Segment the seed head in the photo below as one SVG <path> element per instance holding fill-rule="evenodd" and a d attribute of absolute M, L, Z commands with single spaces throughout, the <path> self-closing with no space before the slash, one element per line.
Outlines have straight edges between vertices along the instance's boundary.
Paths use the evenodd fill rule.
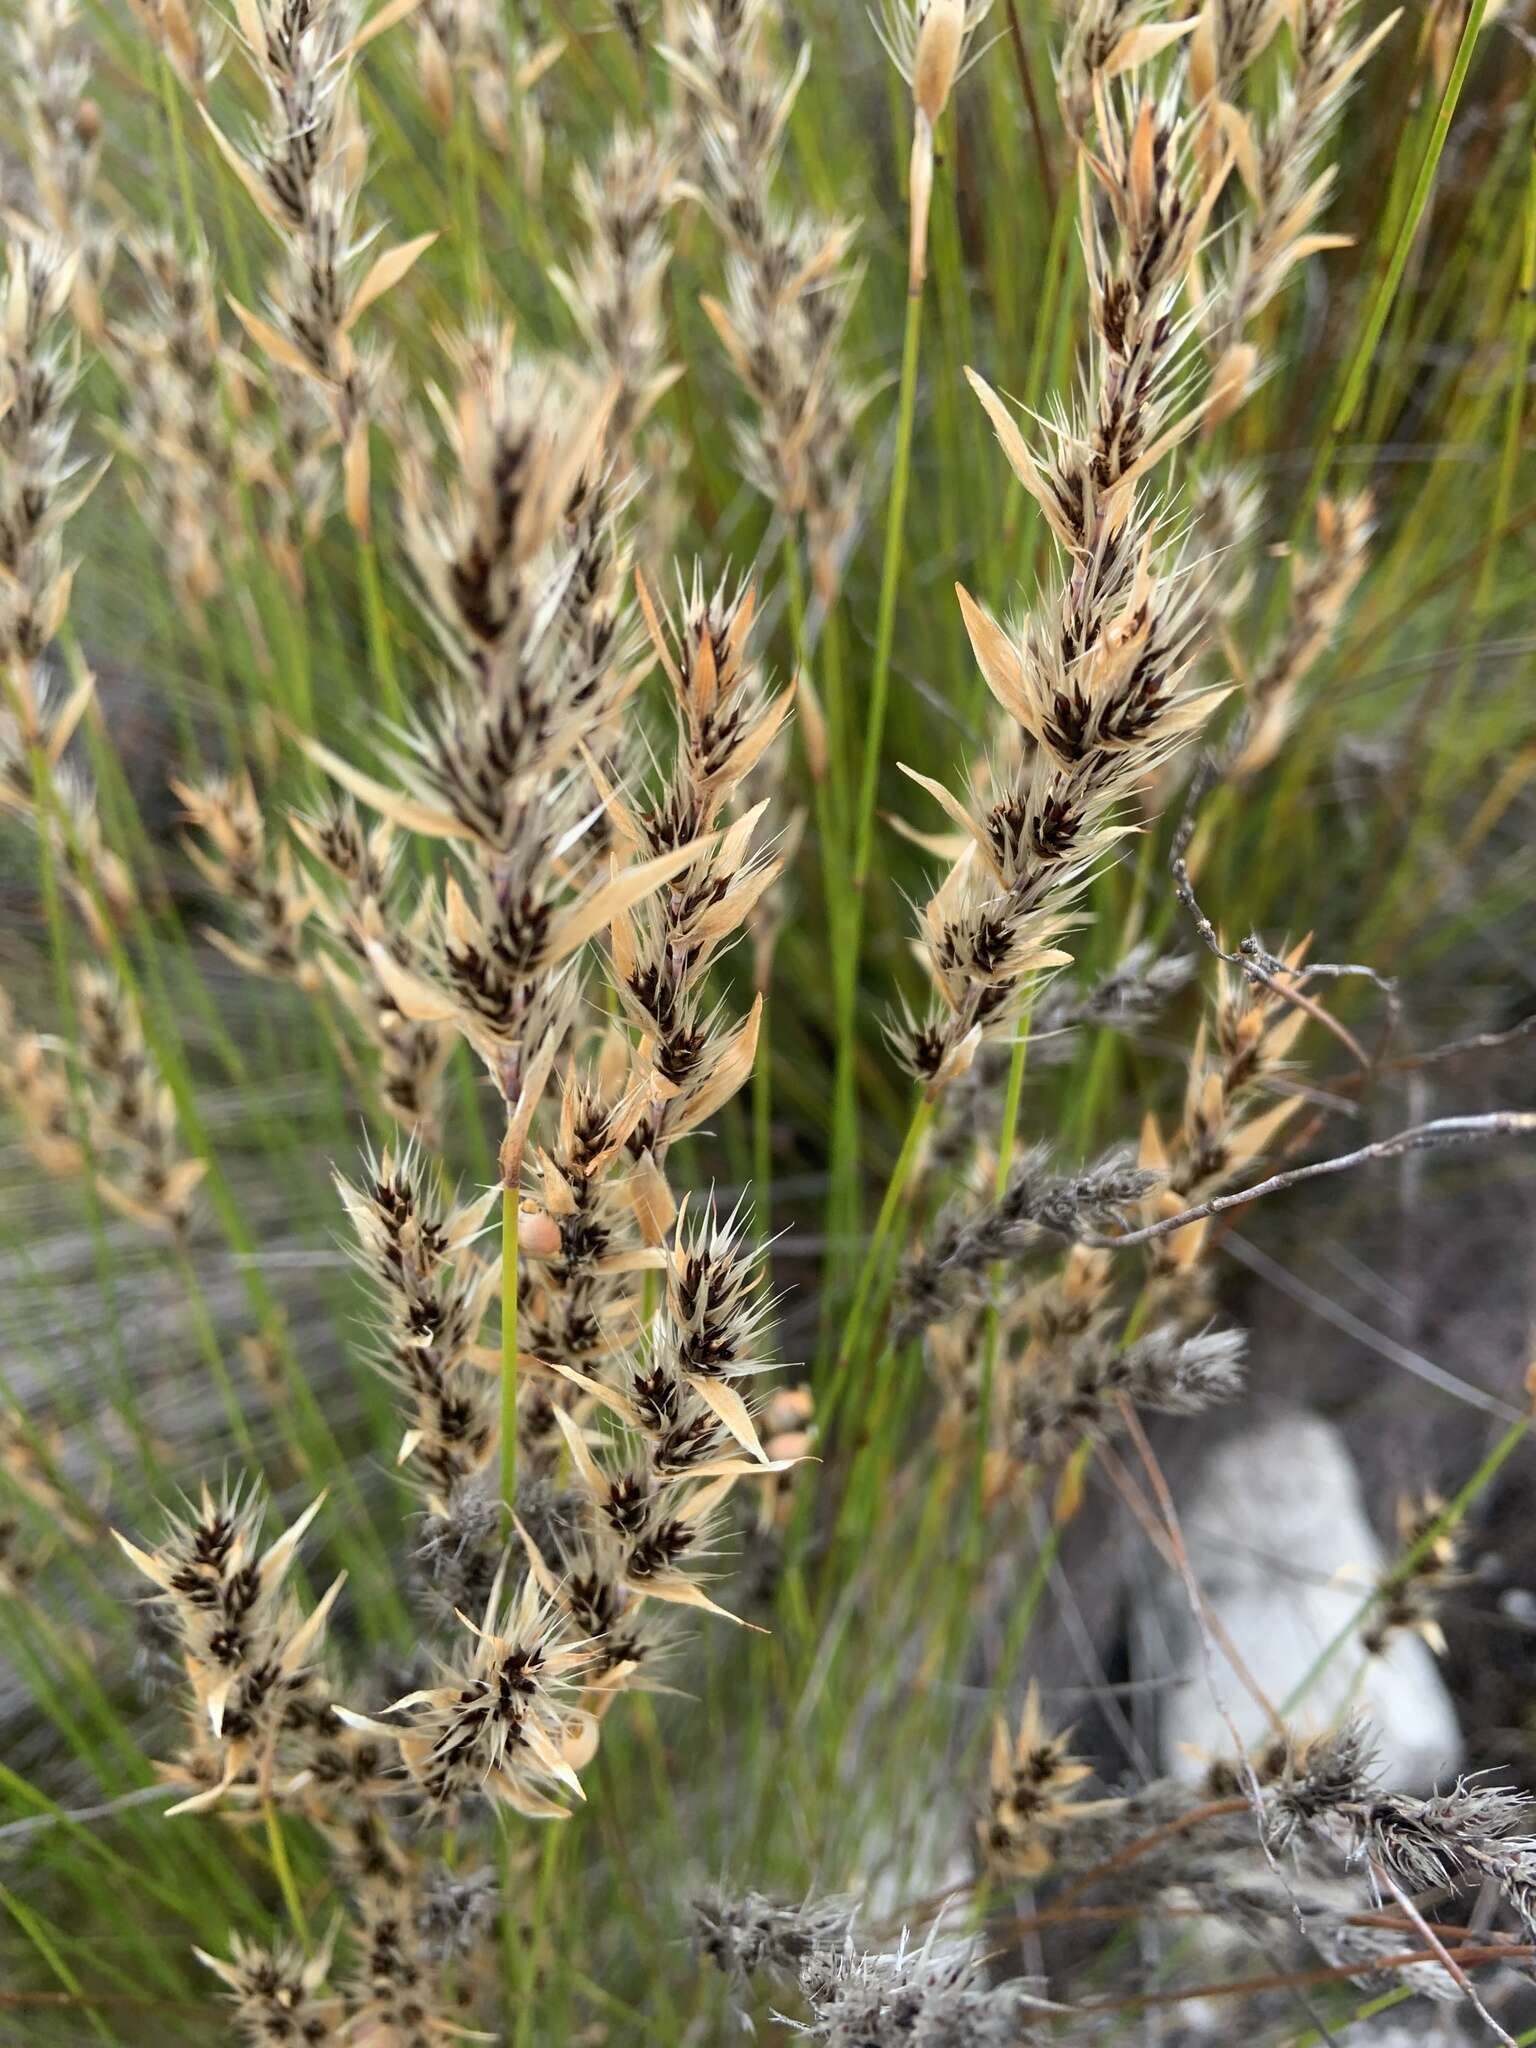
<path fill-rule="evenodd" d="M 444 1683 L 406 1695 L 385 1711 L 410 1717 L 405 1730 L 339 1708 L 342 1720 L 356 1731 L 396 1742 L 407 1772 L 428 1802 L 453 1808 L 477 1794 L 531 1818 L 565 1819 L 569 1812 L 547 1789 L 556 1785 L 582 1797 L 577 1771 L 596 1747 L 596 1724 L 570 1700 L 573 1682 L 592 1660 L 588 1646 L 571 1636 L 565 1618 L 529 1575 L 508 1604 L 502 1600 L 503 1575 L 499 1572 L 479 1625 L 459 1616 L 474 1642 L 468 1654 L 443 1667 Z"/>
<path fill-rule="evenodd" d="M 282 1739 L 324 1711 L 323 1678 L 314 1663 L 329 1613 L 345 1579 L 339 1576 L 306 1618 L 285 1586 L 304 1534 L 323 1502 L 317 1500 L 279 1539 L 258 1550 L 265 1505 L 252 1494 L 229 1488 L 216 1497 L 204 1484 L 196 1507 L 172 1522 L 159 1548 L 148 1553 L 114 1532 L 125 1555 L 155 1585 L 179 1637 L 196 1705 L 223 1759 L 218 1780 L 171 1810 L 190 1811 L 213 1805 L 253 1767 L 263 1788 L 271 1785 Z"/>
<path fill-rule="evenodd" d="M 1071 1732 L 1049 1732 L 1041 1710 L 1038 1687 L 1031 1683 L 1016 1737 L 1010 1745 L 1007 1726 L 1000 1715 L 994 1725 L 987 1811 L 978 1824 L 981 1847 L 989 1867 L 1006 1878 L 1030 1880 L 1043 1874 L 1055 1861 L 1055 1838 L 1085 1818 L 1118 1810 L 1120 1801 L 1083 1801 L 1077 1789 L 1093 1775 L 1091 1767 L 1071 1754 Z"/>
<path fill-rule="evenodd" d="M 230 1960 L 219 1959 L 198 1948 L 195 1953 L 228 1987 L 235 2010 L 235 2022 L 245 2040 L 255 2048 L 317 2048 L 334 2040 L 342 2014 L 340 1999 L 324 1996 L 321 1989 L 330 1971 L 332 1936 L 308 1959 L 296 1945 L 285 1943 L 269 1949 L 234 1935 Z"/>

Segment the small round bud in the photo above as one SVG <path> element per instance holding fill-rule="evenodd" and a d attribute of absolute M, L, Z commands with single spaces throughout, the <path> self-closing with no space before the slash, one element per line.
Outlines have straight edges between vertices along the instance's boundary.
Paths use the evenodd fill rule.
<path fill-rule="evenodd" d="M 558 1223 L 546 1212 L 526 1206 L 520 1208 L 517 1221 L 517 1233 L 520 1250 L 529 1258 L 548 1259 L 558 1255 L 562 1247 L 562 1237 Z"/>

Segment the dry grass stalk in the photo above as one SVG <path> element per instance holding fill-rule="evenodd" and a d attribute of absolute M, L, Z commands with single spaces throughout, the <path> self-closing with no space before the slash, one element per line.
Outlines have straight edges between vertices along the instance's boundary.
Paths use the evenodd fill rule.
<path fill-rule="evenodd" d="M 741 471 L 791 528 L 803 520 L 813 582 L 828 604 L 841 583 L 842 558 L 858 505 L 859 479 L 851 435 L 865 396 L 848 390 L 838 359 L 858 277 L 845 261 L 855 233 L 851 225 L 788 212 L 774 193 L 786 124 L 811 57 L 808 43 L 788 75 L 776 68 L 765 44 L 765 0 L 696 0 L 687 9 L 676 43 L 663 51 L 685 91 L 694 186 L 729 245 L 725 298 L 705 297 L 704 307 L 759 418 L 736 432 Z"/>
<path fill-rule="evenodd" d="M 101 110 L 91 95 L 88 47 L 72 0 L 28 0 L 17 28 L 13 85 L 22 118 L 27 162 L 33 188 L 33 218 L 38 239 L 56 239 L 74 258 L 70 294 L 75 317 L 87 336 L 99 341 L 102 331 L 102 297 L 113 263 L 119 232 L 97 193 L 103 139 Z"/>
<path fill-rule="evenodd" d="M 1296 718 L 1298 694 L 1310 671 L 1331 645 L 1350 600 L 1366 568 L 1373 525 L 1373 504 L 1368 491 L 1342 499 L 1324 495 L 1317 506 L 1315 552 L 1298 554 L 1292 566 L 1289 611 L 1281 636 L 1246 685 L 1243 720 L 1232 744 L 1232 774 L 1244 780 L 1263 770 L 1277 756 Z"/>
<path fill-rule="evenodd" d="M 1395 12 L 1362 37 L 1352 34 L 1353 0 L 1301 0 L 1293 9 L 1214 6 L 1203 15 L 1191 49 L 1191 88 L 1204 112 L 1206 150 L 1230 149 L 1247 199 L 1234 236 L 1212 263 L 1209 296 L 1202 309 L 1202 329 L 1213 364 L 1211 426 L 1241 404 L 1259 369 L 1259 357 L 1247 331 L 1302 264 L 1320 252 L 1349 245 L 1350 237 L 1321 231 L 1317 225 L 1335 184 L 1336 167 L 1323 161 L 1352 83 L 1399 18 Z M 1239 106 L 1236 96 L 1248 67 L 1273 36 L 1283 13 L 1287 21 L 1290 54 L 1275 109 L 1267 118 Z"/>
<path fill-rule="evenodd" d="M 221 552 L 238 554 L 239 507 L 235 487 L 239 471 L 213 277 L 205 250 L 184 259 L 169 238 L 149 238 L 131 245 L 146 290 L 146 308 L 139 320 L 113 323 L 103 348 L 118 371 L 126 397 L 122 421 L 113 436 L 119 451 L 143 468 L 143 486 L 135 493 L 146 527 L 163 545 L 180 612 L 196 627 L 205 630 L 204 609 L 225 583 Z"/>
<path fill-rule="evenodd" d="M 596 169 L 579 165 L 574 191 L 588 242 L 571 274 L 555 272 L 555 280 L 573 313 L 594 365 L 603 369 L 615 393 L 609 429 L 610 443 L 617 452 L 627 449 L 653 407 L 682 373 L 680 366 L 665 366 L 662 290 L 671 255 L 665 224 L 677 197 L 677 169 L 669 151 L 654 134 L 619 127 Z"/>
<path fill-rule="evenodd" d="M 990 802 L 967 801 L 908 769 L 959 826 L 958 858 L 922 915 L 921 945 L 939 998 L 925 1022 L 908 1022 L 896 1035 L 903 1059 L 929 1092 L 937 1093 L 969 1066 L 983 1040 L 1009 1029 L 1047 971 L 1071 958 L 1060 947 L 1079 893 L 1121 836 L 1117 815 L 1147 776 L 1190 737 L 1212 710 L 1218 693 L 1193 686 L 1191 672 L 1204 630 L 1204 577 L 1168 550 L 1149 482 L 1170 451 L 1199 424 L 1200 408 L 1189 396 L 1179 302 L 1220 181 L 1200 176 L 1174 94 L 1137 90 L 1114 100 L 1100 87 L 1100 148 L 1087 159 L 1114 229 L 1107 239 L 1083 174 L 1083 231 L 1094 313 L 1094 354 L 1084 414 L 1055 426 L 1051 453 L 1038 464 L 995 391 L 971 377 L 1017 476 L 1040 506 L 1070 565 L 1050 604 L 1013 634 L 962 591 L 966 627 L 987 683 L 1013 727 Z"/>
<path fill-rule="evenodd" d="M 79 351 L 62 340 L 61 321 L 80 262 L 52 240 L 27 239 L 8 242 L 3 328 L 0 332 L 0 808 L 24 819 L 46 842 L 53 869 L 64 877 L 77 911 L 98 942 L 103 942 L 102 914 L 122 918 L 133 904 L 134 884 L 120 858 L 104 843 L 91 782 L 65 755 L 91 704 L 95 679 L 81 659 L 72 663 L 70 686 L 61 688 L 51 661 L 53 645 L 66 628 L 74 568 L 64 555 L 64 530 L 99 482 L 103 468 L 88 469 L 74 447 L 74 419 L 69 409 L 79 376 Z"/>
<path fill-rule="evenodd" d="M 264 313 L 231 301 L 244 329 L 275 370 L 311 383 L 322 394 L 342 456 L 346 513 L 360 533 L 370 530 L 368 423 L 389 402 L 390 380 L 386 355 L 354 341 L 354 328 L 372 305 L 397 285 L 437 235 L 428 233 L 365 260 L 378 238 L 378 229 L 361 229 L 358 217 L 366 170 L 366 145 L 350 73 L 359 48 L 399 17 L 402 7 L 390 5 L 358 31 L 346 0 L 297 7 L 292 0 L 245 0 L 239 12 L 240 35 L 265 97 L 266 111 L 242 149 L 201 110 L 221 153 L 285 247 L 284 264 L 270 284 Z"/>

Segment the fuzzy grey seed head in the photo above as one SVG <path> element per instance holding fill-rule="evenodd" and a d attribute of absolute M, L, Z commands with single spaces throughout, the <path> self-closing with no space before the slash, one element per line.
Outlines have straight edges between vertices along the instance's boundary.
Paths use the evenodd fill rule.
<path fill-rule="evenodd" d="M 915 1951 L 902 1946 L 893 1955 L 852 1951 L 830 1958 L 817 1957 L 800 1980 L 814 2019 L 802 2029 L 809 2038 L 835 2048 L 1025 2048 L 1039 2037 L 1030 2021 L 1040 2004 L 1021 1981 L 990 1985 L 968 1954 L 938 1950 L 930 1943 Z"/>
<path fill-rule="evenodd" d="M 852 1920 L 852 1907 L 836 1900 L 808 1901 L 799 1906 L 784 1905 L 754 1892 L 735 1897 L 719 1893 L 691 1902 L 694 1946 L 727 1975 L 745 1979 L 763 1971 L 782 1976 L 800 1977 L 817 1956 L 842 1951 Z"/>
<path fill-rule="evenodd" d="M 1236 1329 L 1204 1331 L 1190 1338 L 1170 1326 L 1151 1331 L 1125 1354 L 1130 1396 L 1140 1406 L 1168 1414 L 1189 1414 L 1234 1397 L 1240 1388 L 1247 1347 L 1246 1333 Z"/>
<path fill-rule="evenodd" d="M 496 1872 L 490 1866 L 466 1874 L 440 1865 L 424 1879 L 416 1909 L 414 1925 L 424 1951 L 434 1962 L 472 1955 L 485 1938 L 501 1899 Z"/>

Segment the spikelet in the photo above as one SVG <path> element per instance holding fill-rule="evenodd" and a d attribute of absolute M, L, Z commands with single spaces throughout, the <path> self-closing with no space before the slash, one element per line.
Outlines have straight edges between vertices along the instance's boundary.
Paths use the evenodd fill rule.
<path fill-rule="evenodd" d="M 1071 1754 L 1071 1731 L 1056 1733 L 1048 1729 L 1041 1708 L 1038 1687 L 1030 1685 L 1016 1735 L 1010 1742 L 1007 1726 L 1000 1716 L 994 1724 L 986 1815 L 978 1822 L 978 1832 L 988 1867 L 1004 1880 L 1035 1880 L 1052 1866 L 1056 1838 L 1093 1815 L 1115 1811 L 1121 1802 L 1084 1800 L 1079 1789 L 1092 1775 L 1091 1767 Z"/>
<path fill-rule="evenodd" d="M 469 1361 L 496 1286 L 497 1270 L 473 1251 L 496 1197 L 495 1189 L 466 1203 L 449 1202 L 439 1193 L 419 1152 L 413 1148 L 396 1157 L 387 1149 L 378 1160 L 370 1158 L 360 1186 L 337 1175 L 337 1187 L 357 1237 L 358 1258 L 384 1306 L 381 1368 L 400 1396 L 407 1426 L 397 1461 L 424 1478 L 428 1502 L 440 1514 L 456 1489 L 478 1477 L 498 1442 L 495 1388 Z"/>
<path fill-rule="evenodd" d="M 596 1737 L 589 1717 L 574 1703 L 573 1686 L 589 1656 L 584 1644 L 569 1638 L 562 1615 L 544 1598 L 531 1574 L 510 1602 L 504 1604 L 499 1574 L 479 1625 L 461 1616 L 474 1644 L 469 1653 L 445 1668 L 443 1684 L 406 1695 L 386 1711 L 409 1716 L 404 1729 L 342 1709 L 345 1723 L 363 1734 L 396 1741 L 407 1772 L 427 1801 L 456 1810 L 467 1798 L 482 1796 L 532 1820 L 566 1818 L 569 1810 L 552 1793 L 559 1788 L 581 1797 L 577 1767 L 589 1759 Z"/>
<path fill-rule="evenodd" d="M 305 1751 L 304 1730 L 326 1720 L 326 1680 L 315 1662 L 329 1612 L 344 1580 L 339 1577 L 306 1617 L 286 1584 L 302 1539 L 322 1503 L 318 1500 L 266 1549 L 259 1548 L 265 1505 L 253 1494 L 235 1486 L 215 1495 L 205 1482 L 196 1504 L 171 1522 L 158 1548 L 147 1553 L 117 1533 L 117 1541 L 130 1562 L 151 1581 L 175 1631 L 198 1716 L 196 1735 L 201 1746 L 211 1737 L 218 1776 L 172 1811 L 199 1811 L 216 1804 L 252 1775 L 261 1795 L 270 1797 Z"/>
<path fill-rule="evenodd" d="M 227 1987 L 241 2037 L 254 2048 L 278 2048 L 278 2044 L 298 2044 L 303 2048 L 333 2040 L 342 2017 L 340 2000 L 325 1995 L 322 1989 L 331 1967 L 331 1939 L 327 1939 L 316 1953 L 307 1957 L 300 1947 L 285 1943 L 268 1950 L 237 1935 L 232 1938 L 230 1959 L 224 1960 L 198 1949 L 196 1955 Z"/>
<path fill-rule="evenodd" d="M 1202 1023 L 1191 1055 L 1181 1126 L 1166 1140 L 1153 1117 L 1146 1119 L 1141 1144 L 1141 1163 L 1165 1177 L 1148 1209 L 1149 1217 L 1173 1215 L 1221 1190 L 1247 1165 L 1270 1149 L 1304 1100 L 1298 1092 L 1280 1094 L 1266 1109 L 1254 1110 L 1255 1099 L 1285 1080 L 1290 1051 L 1308 1021 L 1306 1011 L 1224 963 L 1219 971 L 1212 1026 Z M 1168 1312 L 1188 1324 L 1200 1320 L 1206 1311 L 1208 1224 L 1200 1220 L 1152 1242 L 1147 1252 L 1157 1291 Z M 1283 955 L 1283 978 L 1302 985 L 1306 940 Z"/>
<path fill-rule="evenodd" d="M 203 114 L 224 159 L 285 246 L 283 261 L 271 280 L 262 311 L 230 301 L 247 335 L 275 369 L 312 383 L 323 398 L 342 457 L 345 507 L 354 526 L 366 534 L 370 525 L 368 427 L 390 400 L 389 366 L 380 351 L 356 343 L 353 331 L 371 305 L 397 286 L 436 237 L 433 232 L 374 254 L 379 231 L 358 224 L 367 150 L 349 71 L 359 41 L 347 0 L 294 9 L 286 0 L 245 0 L 239 19 L 245 50 L 265 97 L 265 111 L 242 148 Z M 386 26 L 392 17 L 387 9 L 377 23 Z"/>

